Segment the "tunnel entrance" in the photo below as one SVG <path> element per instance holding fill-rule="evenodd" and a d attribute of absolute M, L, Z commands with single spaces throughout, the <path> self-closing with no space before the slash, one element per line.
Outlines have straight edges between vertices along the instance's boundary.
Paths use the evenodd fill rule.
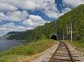
<path fill-rule="evenodd" d="M 51 39 L 56 40 L 57 40 L 57 36 L 55 35 L 53 35 L 52 34 Z"/>

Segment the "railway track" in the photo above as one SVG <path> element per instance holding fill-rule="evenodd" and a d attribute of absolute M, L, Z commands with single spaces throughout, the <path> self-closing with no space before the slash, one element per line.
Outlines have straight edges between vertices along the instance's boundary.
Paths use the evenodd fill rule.
<path fill-rule="evenodd" d="M 74 55 L 76 54 L 72 52 L 74 51 L 70 51 L 68 47 L 64 42 L 60 42 L 58 47 L 48 62 L 80 62 L 80 60 L 76 58 L 79 56 L 76 55 Z"/>

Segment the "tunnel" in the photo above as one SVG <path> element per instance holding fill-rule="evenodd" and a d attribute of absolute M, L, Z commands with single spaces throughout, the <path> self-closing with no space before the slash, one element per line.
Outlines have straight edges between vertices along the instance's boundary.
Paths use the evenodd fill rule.
<path fill-rule="evenodd" d="M 52 34 L 51 39 L 56 40 L 57 40 L 57 36 L 55 35 L 53 35 Z"/>

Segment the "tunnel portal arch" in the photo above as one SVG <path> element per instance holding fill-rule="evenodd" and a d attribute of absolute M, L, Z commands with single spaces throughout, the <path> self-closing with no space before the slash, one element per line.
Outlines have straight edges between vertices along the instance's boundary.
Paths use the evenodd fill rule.
<path fill-rule="evenodd" d="M 58 40 L 57 35 L 51 35 L 51 37 L 50 38 L 54 40 L 57 40 L 57 38 Z"/>

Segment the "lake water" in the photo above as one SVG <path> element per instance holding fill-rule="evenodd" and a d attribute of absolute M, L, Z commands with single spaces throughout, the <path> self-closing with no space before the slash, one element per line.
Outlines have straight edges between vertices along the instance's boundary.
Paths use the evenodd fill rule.
<path fill-rule="evenodd" d="M 0 51 L 3 51 L 11 48 L 16 46 L 23 45 L 25 44 L 21 41 L 12 40 L 8 40 L 0 39 Z"/>

